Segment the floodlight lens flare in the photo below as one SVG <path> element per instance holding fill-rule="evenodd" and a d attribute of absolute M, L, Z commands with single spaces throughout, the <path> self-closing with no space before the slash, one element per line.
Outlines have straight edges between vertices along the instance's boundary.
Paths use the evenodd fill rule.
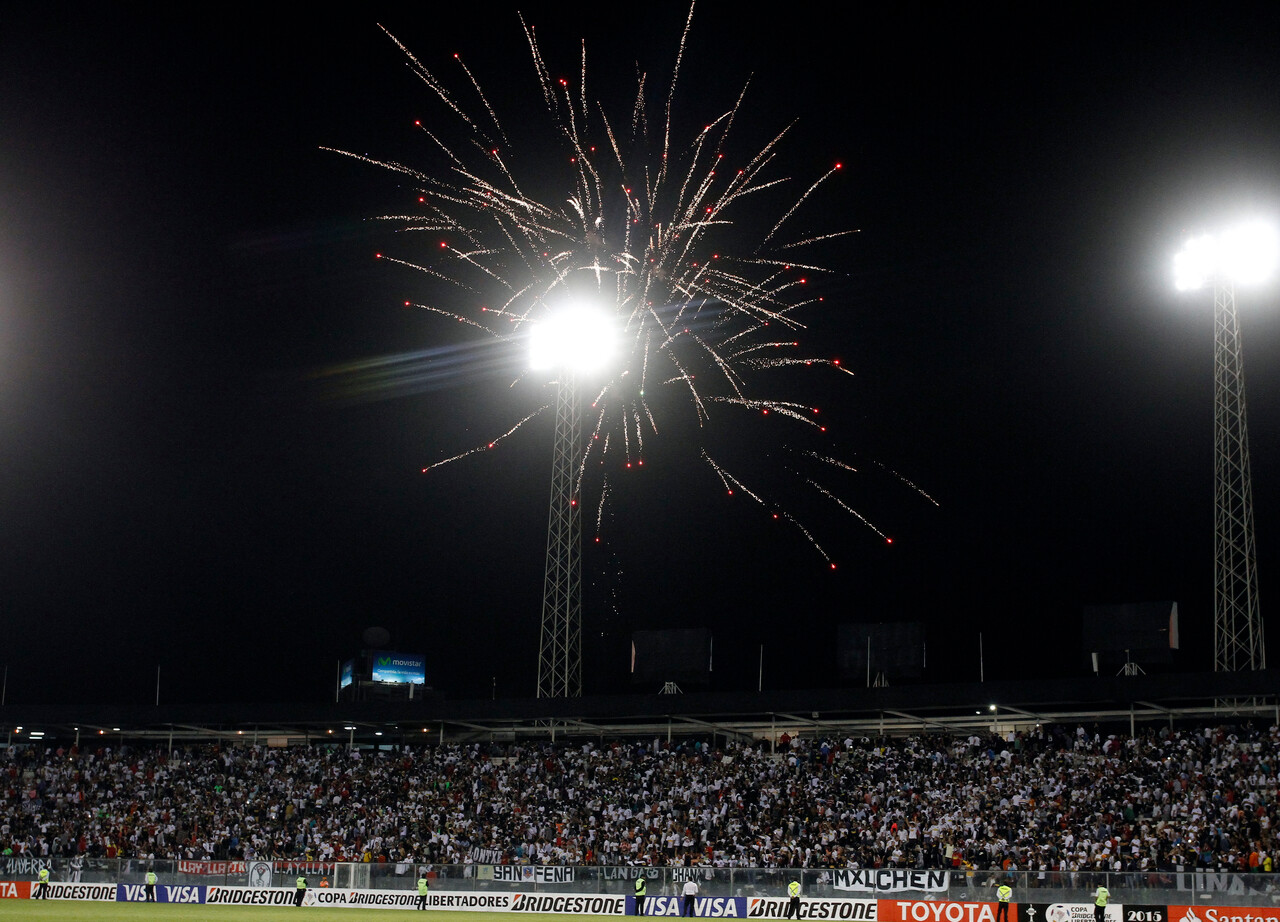
<path fill-rule="evenodd" d="M 1234 228 L 1223 234 L 1220 249 L 1221 268 L 1225 275 L 1237 283 L 1244 285 L 1258 284 L 1270 278 L 1275 271 L 1280 244 L 1275 227 L 1263 221 L 1254 221 Z"/>
<path fill-rule="evenodd" d="M 617 344 L 617 335 L 611 316 L 603 310 L 589 305 L 573 304 L 555 310 L 534 325 L 530 336 L 530 362 L 535 370 L 567 369 L 576 372 L 591 372 L 603 368 L 612 360 Z"/>
<path fill-rule="evenodd" d="M 1198 289 L 1203 287 L 1216 270 L 1218 261 L 1217 250 L 1217 241 L 1210 234 L 1188 239 L 1181 251 L 1174 257 L 1174 278 L 1176 288 L 1181 291 Z"/>
<path fill-rule="evenodd" d="M 1235 226 L 1216 236 L 1205 235 L 1189 239 L 1174 259 L 1174 279 L 1177 290 L 1193 290 L 1203 287 L 1215 278 L 1246 286 L 1264 282 L 1274 274 L 1280 261 L 1280 235 L 1273 224 L 1259 219 Z"/>

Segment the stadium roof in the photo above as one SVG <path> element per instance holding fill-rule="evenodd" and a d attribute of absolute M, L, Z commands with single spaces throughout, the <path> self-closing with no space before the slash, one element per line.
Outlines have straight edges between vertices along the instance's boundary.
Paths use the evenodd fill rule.
<path fill-rule="evenodd" d="M 230 740 L 287 745 L 328 741 L 369 745 L 448 741 L 721 737 L 747 741 L 792 736 L 867 736 L 932 732 L 957 733 L 1058 724 L 1111 724 L 1188 721 L 1215 723 L 1252 717 L 1280 724 L 1280 673 L 1266 670 L 1256 672 L 1140 675 L 1048 681 L 777 691 L 754 694 L 706 692 L 658 695 L 595 696 L 567 699 L 451 700 L 430 691 L 416 700 L 318 704 L 121 706 L 91 703 L 75 706 L 10 705 L 1 709 L 10 742 L 83 743 L 95 737 L 117 740 Z"/>

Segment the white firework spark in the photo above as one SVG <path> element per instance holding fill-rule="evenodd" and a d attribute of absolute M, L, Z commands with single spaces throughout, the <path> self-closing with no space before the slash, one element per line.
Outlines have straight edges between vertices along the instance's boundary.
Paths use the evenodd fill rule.
<path fill-rule="evenodd" d="M 502 341 L 519 342 L 564 299 L 588 297 L 611 311 L 625 346 L 587 412 L 589 430 L 577 469 L 578 491 L 588 477 L 598 477 L 597 528 L 616 485 L 608 480 L 611 470 L 643 464 L 645 447 L 659 433 L 658 420 L 683 408 L 703 430 L 750 413 L 776 417 L 784 427 L 800 423 L 824 432 L 811 406 L 754 393 L 772 369 L 809 365 L 852 374 L 834 359 L 799 353 L 800 311 L 822 306 L 810 278 L 828 271 L 801 258 L 805 248 L 854 231 L 789 232 L 811 198 L 842 169 L 836 162 L 769 216 L 759 193 L 785 190 L 789 179 L 774 174 L 788 126 L 735 167 L 729 166 L 729 132 L 745 105 L 746 90 L 685 143 L 677 143 L 673 111 L 694 12 L 691 5 L 657 129 L 649 130 L 647 76 L 640 73 L 629 118 L 611 120 L 603 106 L 588 99 L 585 45 L 577 81 L 555 78 L 532 26 L 521 19 L 552 134 L 547 139 L 563 153 L 561 183 L 531 168 L 528 173 L 495 106 L 472 71 L 455 55 L 461 89 L 454 91 L 392 35 L 413 71 L 442 105 L 440 123 L 419 127 L 442 158 L 440 169 L 420 169 L 345 151 L 334 151 L 406 176 L 416 185 L 417 211 L 382 217 L 402 230 L 430 236 L 429 259 L 378 257 L 419 271 L 448 290 L 448 304 L 404 302 L 482 331 Z M 830 560 L 809 531 L 785 510 L 752 491 L 702 450 L 701 456 L 729 491 L 742 491 L 774 515 L 795 525 L 826 560 Z M 424 471 L 494 448 L 548 408 L 536 408 L 507 431 L 481 445 L 426 465 Z M 882 532 L 823 486 L 808 481 L 883 538 Z M 528 190 L 559 188 L 552 196 Z M 852 467 L 815 454 L 823 462 Z"/>

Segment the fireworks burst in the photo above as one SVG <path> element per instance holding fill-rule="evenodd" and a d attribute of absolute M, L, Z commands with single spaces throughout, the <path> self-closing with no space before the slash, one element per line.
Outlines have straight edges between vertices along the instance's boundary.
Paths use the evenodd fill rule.
<path fill-rule="evenodd" d="M 755 393 L 775 369 L 809 366 L 852 375 L 834 359 L 800 351 L 801 314 L 823 302 L 811 280 L 827 272 L 805 253 L 850 231 L 801 230 L 806 205 L 842 168 L 836 162 L 771 212 L 765 206 L 795 182 L 776 173 L 787 126 L 736 165 L 727 142 L 748 92 L 680 144 L 673 109 L 693 15 L 691 5 L 659 116 L 651 119 L 646 76 L 641 73 L 631 110 L 619 120 L 588 98 L 585 46 L 576 80 L 554 77 L 531 25 L 521 20 L 552 135 L 543 146 L 559 149 L 559 177 L 522 164 L 528 158 L 469 68 L 455 55 L 459 88 L 451 88 L 392 35 L 413 71 L 443 107 L 438 121 L 416 123 L 440 165 L 424 170 L 345 151 L 336 152 L 404 175 L 416 186 L 413 212 L 381 218 L 430 239 L 429 259 L 377 256 L 425 274 L 441 298 L 412 305 L 507 342 L 522 342 L 534 327 L 571 301 L 599 303 L 611 313 L 623 346 L 612 365 L 589 386 L 588 432 L 578 465 L 576 492 L 598 488 L 597 530 L 603 522 L 618 471 L 643 465 L 646 443 L 659 435 L 663 416 L 684 411 L 704 432 L 714 426 L 734 426 L 744 413 L 775 418 L 780 426 L 826 432 L 813 407 Z M 829 564 L 829 555 L 800 521 L 728 470 L 701 447 L 700 456 L 730 494 L 742 494 L 796 528 Z M 499 446 L 549 409 L 538 401 L 508 431 L 427 465 L 423 472 Z M 796 484 L 817 491 L 887 541 L 881 530 L 812 477 L 796 471 Z M 853 466 L 817 453 L 800 453 L 826 465 L 853 471 Z"/>

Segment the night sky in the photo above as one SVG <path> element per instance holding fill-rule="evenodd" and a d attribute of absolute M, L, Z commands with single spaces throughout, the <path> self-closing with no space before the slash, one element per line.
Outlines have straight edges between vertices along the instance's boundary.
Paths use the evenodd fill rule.
<path fill-rule="evenodd" d="M 248 7 L 154 14 L 109 5 L 23 6 L 0 31 L 0 591 L 8 703 L 152 702 L 159 665 L 162 701 L 331 700 L 336 662 L 359 652 L 366 627 L 385 626 L 393 649 L 427 652 L 430 681 L 453 697 L 533 695 L 552 442 L 550 418 L 495 450 L 422 475 L 422 467 L 491 437 L 519 418 L 509 370 L 443 319 L 402 306 L 423 296 L 422 277 L 373 257 L 383 249 L 412 260 L 426 243 L 369 218 L 404 211 L 408 189 L 397 176 L 320 150 L 335 147 L 413 164 L 427 144 L 412 122 L 440 114 L 378 22 L 455 86 L 458 51 L 507 119 L 537 90 L 516 7 L 497 3 L 449 13 L 421 4 L 295 15 Z M 859 621 L 925 621 L 931 681 L 976 680 L 981 631 L 987 679 L 1084 674 L 1079 638 L 1082 605 L 1164 599 L 1179 601 L 1183 644 L 1175 668 L 1212 667 L 1212 293 L 1174 293 L 1169 264 L 1185 235 L 1244 213 L 1280 217 L 1280 15 L 1274 6 L 959 7 L 793 4 L 761 14 L 709 2 L 698 5 L 675 109 L 690 125 L 722 113 L 750 78 L 736 153 L 794 121 L 776 171 L 806 185 L 837 161 L 846 165 L 815 202 L 814 221 L 861 230 L 829 251 L 824 303 L 801 338 L 813 353 L 839 358 L 855 377 L 819 370 L 779 380 L 823 411 L 835 451 L 860 463 L 840 493 L 895 540 L 890 546 L 856 520 L 798 497 L 797 509 L 839 566 L 833 572 L 800 536 L 725 489 L 690 451 L 679 419 L 654 443 L 644 471 L 616 481 L 616 502 L 598 547 L 585 527 L 587 691 L 627 690 L 625 642 L 633 630 L 705 626 L 715 633 L 714 689 L 755 689 L 762 643 L 765 688 L 835 685 L 836 626 Z M 576 77 L 585 38 L 591 95 L 614 107 L 630 99 L 637 62 L 664 89 L 688 7 L 603 8 L 537 3 L 519 7 L 538 31 L 551 72 Z M 1240 294 L 1263 612 L 1280 590 L 1280 284 Z M 738 450 L 765 457 L 781 444 L 744 425 Z M 370 377 L 370 361 L 397 357 L 391 381 Z M 898 471 L 939 501 L 936 508 L 876 464 Z"/>

